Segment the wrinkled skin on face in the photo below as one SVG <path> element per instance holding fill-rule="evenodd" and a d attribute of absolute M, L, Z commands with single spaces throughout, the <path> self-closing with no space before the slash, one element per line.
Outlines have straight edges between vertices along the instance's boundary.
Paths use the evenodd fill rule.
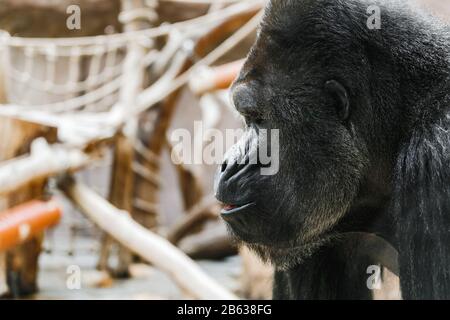
<path fill-rule="evenodd" d="M 326 242 L 339 236 L 336 226 L 353 207 L 388 195 L 392 168 L 399 135 L 403 128 L 396 128 L 401 111 L 389 110 L 389 120 L 383 117 L 384 112 L 397 103 L 398 80 L 392 71 L 388 54 L 369 40 L 372 36 L 366 26 L 366 7 L 349 4 L 348 12 L 333 12 L 333 1 L 272 1 L 267 8 L 255 43 L 240 75 L 232 87 L 232 97 L 236 108 L 243 116 L 249 132 L 228 154 L 216 177 L 216 197 L 227 206 L 221 214 L 232 234 L 255 250 L 265 259 L 273 262 L 278 268 L 287 268 L 301 261 Z M 246 165 L 242 163 L 258 149 L 258 132 L 263 129 L 279 129 L 279 172 L 270 176 L 261 175 L 259 164 Z M 372 54 L 382 58 L 375 61 L 371 58 Z M 372 94 L 379 91 L 383 96 Z"/>

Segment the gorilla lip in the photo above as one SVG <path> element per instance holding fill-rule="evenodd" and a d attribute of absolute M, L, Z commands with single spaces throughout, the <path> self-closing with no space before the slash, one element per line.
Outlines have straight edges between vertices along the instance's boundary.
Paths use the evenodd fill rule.
<path fill-rule="evenodd" d="M 221 212 L 221 214 L 225 215 L 229 215 L 240 211 L 246 209 L 250 207 L 255 204 L 252 201 L 251 203 L 243 204 L 244 205 L 230 204 L 223 204 L 223 208 Z"/>
<path fill-rule="evenodd" d="M 230 211 L 238 207 L 239 206 L 234 205 L 226 204 L 223 205 L 223 210 L 226 211 Z"/>

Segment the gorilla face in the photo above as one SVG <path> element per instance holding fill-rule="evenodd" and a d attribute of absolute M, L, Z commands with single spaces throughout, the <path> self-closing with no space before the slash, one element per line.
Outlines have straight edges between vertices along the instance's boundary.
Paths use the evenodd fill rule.
<path fill-rule="evenodd" d="M 368 74 L 370 69 L 370 64 L 358 41 L 352 34 L 352 28 L 333 30 L 334 21 L 329 20 L 333 1 L 273 1 L 268 7 L 258 34 L 257 40 L 239 77 L 232 87 L 232 97 L 236 108 L 244 118 L 247 126 L 247 135 L 228 154 L 216 177 L 216 196 L 224 205 L 222 216 L 234 236 L 256 250 L 264 259 L 272 261 L 280 268 L 288 267 L 304 258 L 325 242 L 335 236 L 333 228 L 357 199 L 360 187 L 371 161 L 369 146 L 390 145 L 383 141 L 383 132 L 374 132 L 379 127 L 370 99 Z M 273 175 L 261 175 L 261 164 L 248 164 L 248 159 L 254 157 L 263 142 L 260 133 L 263 129 L 270 130 L 279 129 L 279 146 L 269 145 L 269 150 L 276 147 L 279 151 L 279 171 Z M 341 27 L 346 18 L 334 15 Z M 365 13 L 365 8 L 361 8 L 361 18 Z M 379 141 L 373 141 L 373 136 L 377 136 Z M 361 23 L 365 28 L 365 20 L 361 19 Z"/>

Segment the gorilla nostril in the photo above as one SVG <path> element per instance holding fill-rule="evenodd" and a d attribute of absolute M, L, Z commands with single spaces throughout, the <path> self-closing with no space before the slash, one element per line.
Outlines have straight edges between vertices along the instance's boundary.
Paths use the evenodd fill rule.
<path fill-rule="evenodd" d="M 224 161 L 221 166 L 221 173 L 224 173 L 228 165 L 227 161 Z"/>
<path fill-rule="evenodd" d="M 238 173 L 242 168 L 238 161 L 230 160 L 232 161 L 227 160 L 225 161 L 224 161 L 220 167 L 220 178 L 222 181 L 226 181 Z"/>

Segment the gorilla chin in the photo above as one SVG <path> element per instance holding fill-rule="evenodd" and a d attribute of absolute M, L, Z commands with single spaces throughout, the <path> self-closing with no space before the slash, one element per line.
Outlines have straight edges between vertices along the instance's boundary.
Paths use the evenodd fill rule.
<path fill-rule="evenodd" d="M 241 245 L 245 245 L 257 254 L 263 261 L 263 262 L 272 264 L 277 270 L 284 271 L 288 270 L 302 263 L 314 254 L 317 250 L 333 240 L 334 236 L 324 236 L 324 237 L 313 242 L 296 245 L 294 240 L 289 247 L 278 246 L 275 244 L 271 246 L 267 245 L 251 244 L 244 242 L 236 242 Z"/>
<path fill-rule="evenodd" d="M 320 248 L 338 237 L 332 232 L 324 232 L 318 236 L 306 238 L 307 234 L 306 232 L 287 233 L 283 235 L 284 241 L 280 241 L 281 236 L 276 233 L 281 231 L 273 227 L 271 231 L 257 226 L 270 226 L 272 225 L 261 221 L 261 214 L 262 210 L 259 210 L 256 203 L 251 202 L 241 206 L 233 205 L 224 205 L 221 214 L 222 219 L 226 222 L 227 228 L 234 243 L 238 246 L 246 246 L 256 253 L 265 263 L 270 263 L 279 270 L 287 270 L 300 264 Z M 300 226 L 298 230 L 303 229 Z"/>

